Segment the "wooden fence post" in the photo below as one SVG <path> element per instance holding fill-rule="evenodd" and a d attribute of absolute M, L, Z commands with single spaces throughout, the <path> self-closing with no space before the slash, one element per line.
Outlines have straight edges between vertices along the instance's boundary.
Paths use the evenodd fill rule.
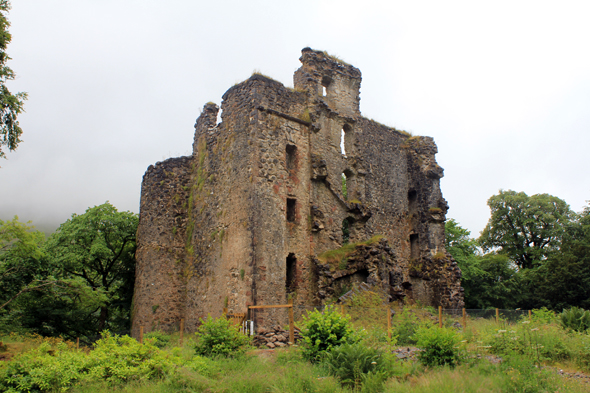
<path fill-rule="evenodd" d="M 288 312 L 289 312 L 289 340 L 291 344 L 295 344 L 294 329 L 294 319 L 293 304 L 293 300 L 292 298 L 288 300 L 288 304 L 290 305 Z"/>
<path fill-rule="evenodd" d="M 183 345 L 183 341 L 184 323 L 184 319 L 181 319 L 180 324 L 180 332 L 179 341 L 181 347 Z"/>
<path fill-rule="evenodd" d="M 496 308 L 496 323 L 500 322 L 499 321 L 499 310 L 500 309 Z"/>
<path fill-rule="evenodd" d="M 79 350 L 79 337 L 77 337 L 76 345 L 76 349 Z"/>
<path fill-rule="evenodd" d="M 144 344 L 143 343 L 144 327 L 142 326 L 140 326 L 140 333 L 139 340 L 140 344 Z"/>
<path fill-rule="evenodd" d="M 528 310 L 529 319 L 532 319 L 532 311 L 530 310 Z"/>
<path fill-rule="evenodd" d="M 391 327 L 392 329 L 391 312 L 391 311 L 389 307 L 387 307 L 387 325 L 388 337 L 391 341 L 392 334 Z"/>
<path fill-rule="evenodd" d="M 467 325 L 466 318 L 466 311 L 464 307 L 462 310 L 463 325 L 463 329 L 465 329 Z"/>
<path fill-rule="evenodd" d="M 442 306 L 440 306 L 438 307 L 439 315 L 439 328 L 442 328 L 443 324 L 442 319 Z"/>
<path fill-rule="evenodd" d="M 340 307 L 340 311 L 343 316 L 344 314 L 344 304 L 341 304 Z"/>

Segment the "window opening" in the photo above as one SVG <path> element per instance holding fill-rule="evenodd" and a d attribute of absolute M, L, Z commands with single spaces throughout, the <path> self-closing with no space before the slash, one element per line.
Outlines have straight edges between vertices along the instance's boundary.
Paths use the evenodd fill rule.
<path fill-rule="evenodd" d="M 350 240 L 350 236 L 351 224 L 353 220 L 350 218 L 345 218 L 342 223 L 342 243 L 344 244 L 348 244 Z"/>
<path fill-rule="evenodd" d="M 286 145 L 286 167 L 288 171 L 290 171 L 296 169 L 296 155 L 297 147 L 294 145 Z"/>
<path fill-rule="evenodd" d="M 419 259 L 419 238 L 418 234 L 411 234 L 410 237 L 410 246 L 411 252 L 410 258 L 416 261 Z"/>
<path fill-rule="evenodd" d="M 288 222 L 295 222 L 296 212 L 296 199 L 291 198 L 287 198 L 287 208 L 286 217 Z"/>
<path fill-rule="evenodd" d="M 410 190 L 408 193 L 408 205 L 410 212 L 410 214 L 414 213 L 416 210 L 417 196 L 417 192 L 414 190 Z"/>
<path fill-rule="evenodd" d="M 289 293 L 295 292 L 297 285 L 296 286 L 297 268 L 297 260 L 294 253 L 289 253 L 286 259 L 286 291 L 289 295 Z"/>
<path fill-rule="evenodd" d="M 321 81 L 322 89 L 322 96 L 326 97 L 327 95 L 327 87 L 331 84 L 332 80 L 330 77 L 326 76 L 324 76 Z"/>
<path fill-rule="evenodd" d="M 348 192 L 347 181 L 347 177 L 345 173 L 342 173 L 342 193 L 345 200 L 348 200 Z"/>
<path fill-rule="evenodd" d="M 350 139 L 351 135 L 348 135 L 351 130 L 351 128 L 348 124 L 344 124 L 342 130 L 341 129 L 340 142 L 341 153 L 345 158 L 347 155 L 347 151 L 346 146 L 350 146 L 348 142 L 347 144 L 347 139 Z"/>

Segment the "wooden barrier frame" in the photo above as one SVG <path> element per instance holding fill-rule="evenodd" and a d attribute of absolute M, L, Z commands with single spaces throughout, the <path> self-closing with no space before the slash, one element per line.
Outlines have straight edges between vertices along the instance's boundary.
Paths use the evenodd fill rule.
<path fill-rule="evenodd" d="M 294 321 L 293 304 L 293 300 L 289 298 L 288 304 L 284 305 L 260 305 L 248 306 L 248 310 L 255 309 L 281 308 L 288 308 L 289 316 L 289 341 L 291 344 L 295 344 L 294 329 Z"/>

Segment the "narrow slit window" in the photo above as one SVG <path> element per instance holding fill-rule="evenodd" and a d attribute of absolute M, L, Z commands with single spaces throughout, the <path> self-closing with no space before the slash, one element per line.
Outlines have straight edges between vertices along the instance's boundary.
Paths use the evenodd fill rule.
<path fill-rule="evenodd" d="M 342 225 L 342 244 L 348 244 L 350 240 L 351 221 L 353 221 L 349 218 L 347 218 L 343 220 Z"/>
<path fill-rule="evenodd" d="M 286 217 L 288 222 L 295 222 L 296 214 L 296 199 L 291 198 L 287 198 L 287 208 Z"/>
<path fill-rule="evenodd" d="M 291 293 L 295 292 L 297 286 L 296 282 L 297 272 L 297 260 L 294 253 L 290 253 L 286 259 L 286 292 Z"/>
<path fill-rule="evenodd" d="M 352 151 L 351 147 L 350 149 L 352 143 L 351 139 L 352 137 L 351 128 L 349 124 L 344 124 L 341 130 L 340 138 L 341 136 L 340 142 L 341 154 L 345 157 L 347 157 L 347 152 L 348 150 L 349 155 Z"/>
<path fill-rule="evenodd" d="M 411 234 L 410 237 L 410 245 L 411 253 L 410 257 L 414 260 L 418 260 L 419 258 L 419 238 L 418 234 Z"/>
<path fill-rule="evenodd" d="M 324 76 L 321 81 L 322 89 L 322 96 L 325 97 L 327 96 L 327 89 L 330 84 L 331 84 L 332 80 L 329 76 Z"/>
<path fill-rule="evenodd" d="M 414 190 L 410 190 L 408 193 L 408 202 L 410 213 L 411 215 L 414 211 L 415 213 L 417 202 L 417 192 Z"/>
<path fill-rule="evenodd" d="M 287 145 L 286 148 L 286 167 L 288 171 L 295 170 L 296 168 L 296 155 L 297 147 L 294 145 Z"/>

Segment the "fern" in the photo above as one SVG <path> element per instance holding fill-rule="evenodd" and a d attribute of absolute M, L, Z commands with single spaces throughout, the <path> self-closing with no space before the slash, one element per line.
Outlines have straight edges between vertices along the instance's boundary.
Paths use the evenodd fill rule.
<path fill-rule="evenodd" d="M 564 309 L 560 316 L 560 320 L 561 324 L 564 329 L 571 329 L 575 331 L 582 332 L 588 330 L 590 327 L 590 311 L 586 310 L 576 307 L 572 307 L 568 310 Z"/>

